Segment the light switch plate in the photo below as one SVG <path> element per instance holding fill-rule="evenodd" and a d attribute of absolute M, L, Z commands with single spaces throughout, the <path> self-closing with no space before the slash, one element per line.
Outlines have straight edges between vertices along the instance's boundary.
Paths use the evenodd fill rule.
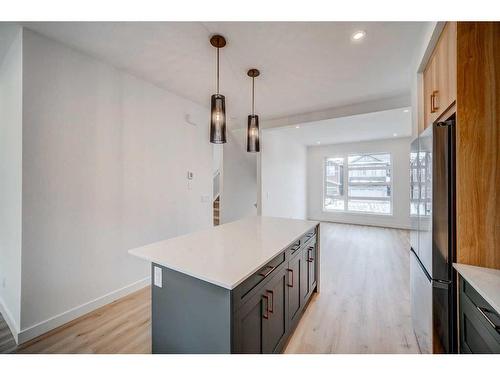
<path fill-rule="evenodd" d="M 154 266 L 154 272 L 153 279 L 154 285 L 160 288 L 162 288 L 162 270 L 160 267 Z"/>

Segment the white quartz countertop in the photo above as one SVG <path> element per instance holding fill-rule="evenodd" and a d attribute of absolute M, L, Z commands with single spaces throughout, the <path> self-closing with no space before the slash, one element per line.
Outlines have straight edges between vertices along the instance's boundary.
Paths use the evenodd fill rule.
<path fill-rule="evenodd" d="M 130 254 L 165 267 L 231 290 L 259 269 L 293 242 L 300 238 L 303 234 L 319 223 L 314 221 L 257 216 L 247 218 L 201 231 L 162 241 L 141 247 L 129 250 Z"/>
<path fill-rule="evenodd" d="M 467 265 L 458 263 L 454 263 L 453 266 L 462 277 L 486 300 L 496 311 L 500 313 L 500 270 Z"/>

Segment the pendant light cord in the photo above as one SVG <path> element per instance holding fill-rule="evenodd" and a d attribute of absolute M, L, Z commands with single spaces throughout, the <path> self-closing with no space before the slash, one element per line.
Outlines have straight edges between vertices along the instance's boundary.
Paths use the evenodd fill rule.
<path fill-rule="evenodd" d="M 254 83 L 255 77 L 252 77 L 252 117 L 254 114 Z"/>
<path fill-rule="evenodd" d="M 216 60 L 217 72 L 216 92 L 218 95 L 219 93 L 219 48 L 217 48 Z"/>

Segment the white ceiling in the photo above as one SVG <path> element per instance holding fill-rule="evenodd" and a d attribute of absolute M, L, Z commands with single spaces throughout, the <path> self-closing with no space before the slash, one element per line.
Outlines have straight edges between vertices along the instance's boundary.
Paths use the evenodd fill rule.
<path fill-rule="evenodd" d="M 280 128 L 267 129 L 263 132 L 279 132 L 280 135 L 290 140 L 307 146 L 366 141 L 381 139 L 407 137 L 412 136 L 411 107 L 402 108 L 338 118 L 313 122 Z"/>
<path fill-rule="evenodd" d="M 226 95 L 226 108 L 234 123 L 244 123 L 250 109 L 250 79 L 245 75 L 248 68 L 255 67 L 261 70 L 261 76 L 256 79 L 256 109 L 262 120 L 320 110 L 402 94 L 410 92 L 410 69 L 425 23 L 403 22 L 295 22 L 223 22 L 211 23 L 189 22 L 134 22 L 35 22 L 22 25 L 90 54 L 182 96 L 208 107 L 210 96 L 215 90 L 215 50 L 209 43 L 210 35 L 217 32 L 225 35 L 228 44 L 221 52 L 221 93 Z M 362 42 L 354 43 L 349 36 L 358 29 L 366 30 L 367 36 Z"/>

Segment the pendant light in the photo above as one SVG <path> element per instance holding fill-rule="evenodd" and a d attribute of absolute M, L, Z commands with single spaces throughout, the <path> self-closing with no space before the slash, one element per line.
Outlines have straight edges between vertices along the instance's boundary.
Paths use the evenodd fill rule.
<path fill-rule="evenodd" d="M 259 70 L 255 69 L 250 69 L 247 73 L 248 76 L 252 78 L 252 114 L 248 116 L 247 139 L 247 152 L 260 152 L 259 133 L 259 120 L 258 115 L 255 115 L 254 110 L 254 93 L 255 89 L 254 82 L 256 76 L 257 78 L 260 74 Z"/>
<path fill-rule="evenodd" d="M 211 96 L 211 113 L 210 136 L 210 143 L 221 144 L 226 143 L 226 127 L 225 104 L 225 97 L 219 93 L 219 49 L 224 47 L 226 45 L 226 41 L 224 37 L 220 35 L 213 35 L 210 40 L 211 45 L 217 49 L 216 60 L 216 69 L 217 73 L 216 80 L 216 94 Z"/>

